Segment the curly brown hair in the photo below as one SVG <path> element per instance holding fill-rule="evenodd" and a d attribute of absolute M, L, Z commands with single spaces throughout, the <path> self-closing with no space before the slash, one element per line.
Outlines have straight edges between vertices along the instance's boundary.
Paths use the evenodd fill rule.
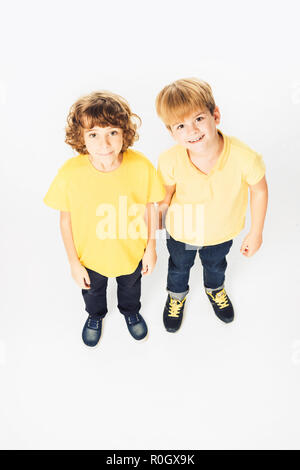
<path fill-rule="evenodd" d="M 107 91 L 97 91 L 81 97 L 71 107 L 67 118 L 66 135 L 65 142 L 81 154 L 88 154 L 84 141 L 83 134 L 83 129 L 91 129 L 96 126 L 103 127 L 111 126 L 123 129 L 123 141 L 122 152 L 126 151 L 139 137 L 136 131 L 137 127 L 141 125 L 141 120 L 139 116 L 131 112 L 129 105 L 125 99 L 118 95 Z M 138 120 L 138 125 L 133 121 Z"/>

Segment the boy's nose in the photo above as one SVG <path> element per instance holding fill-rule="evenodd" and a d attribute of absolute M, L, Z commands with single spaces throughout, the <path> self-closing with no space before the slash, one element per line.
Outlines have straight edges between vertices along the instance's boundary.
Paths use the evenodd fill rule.
<path fill-rule="evenodd" d="M 110 147 L 109 140 L 107 138 L 103 138 L 99 140 L 99 149 L 101 150 L 105 150 L 103 151 L 110 149 Z"/>
<path fill-rule="evenodd" d="M 193 123 L 187 128 L 187 132 L 190 134 L 192 134 L 198 132 L 199 129 L 198 128 L 196 124 L 197 123 Z"/>

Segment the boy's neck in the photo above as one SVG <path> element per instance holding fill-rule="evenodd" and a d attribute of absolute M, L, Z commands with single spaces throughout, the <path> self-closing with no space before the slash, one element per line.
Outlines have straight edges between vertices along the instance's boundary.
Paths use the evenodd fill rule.
<path fill-rule="evenodd" d="M 108 161 L 104 159 L 98 158 L 96 158 L 92 157 L 89 153 L 88 158 L 96 170 L 103 172 L 109 172 L 113 171 L 118 168 L 121 164 L 123 159 L 123 155 L 121 152 L 119 155 L 112 160 Z"/>
<path fill-rule="evenodd" d="M 193 152 L 189 150 L 187 150 L 189 157 L 192 158 L 202 160 L 200 159 L 205 159 L 205 161 L 213 161 L 217 159 L 221 154 L 223 149 L 224 144 L 224 140 L 222 134 L 217 131 L 216 130 L 216 135 L 214 140 L 212 141 L 210 146 L 205 148 L 202 152 Z"/>

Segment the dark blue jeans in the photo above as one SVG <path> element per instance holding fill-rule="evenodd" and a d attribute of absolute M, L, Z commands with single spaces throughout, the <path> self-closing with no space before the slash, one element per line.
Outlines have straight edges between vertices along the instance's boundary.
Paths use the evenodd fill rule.
<path fill-rule="evenodd" d="M 141 280 L 142 260 L 136 269 L 133 273 L 116 277 L 117 285 L 118 308 L 123 315 L 134 314 L 139 313 L 141 306 L 140 300 L 141 292 Z M 108 278 L 90 269 L 86 268 L 90 278 L 90 289 L 82 289 L 82 293 L 85 304 L 85 310 L 95 319 L 104 318 L 107 312 L 107 302 L 106 293 Z"/>
<path fill-rule="evenodd" d="M 180 293 L 187 292 L 189 288 L 188 284 L 191 266 L 193 266 L 197 251 L 201 260 L 203 268 L 203 278 L 205 288 L 215 289 L 224 285 L 225 276 L 225 272 L 227 265 L 226 257 L 232 245 L 233 240 L 227 241 L 221 244 L 199 247 L 198 248 L 175 240 L 167 232 L 167 247 L 170 255 L 169 262 L 167 284 L 167 290 L 174 293 Z"/>

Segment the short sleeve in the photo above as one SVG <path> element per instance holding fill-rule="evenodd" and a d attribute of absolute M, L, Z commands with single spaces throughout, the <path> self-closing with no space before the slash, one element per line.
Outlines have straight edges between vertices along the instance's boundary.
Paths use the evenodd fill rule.
<path fill-rule="evenodd" d="M 258 183 L 263 177 L 265 173 L 265 165 L 264 163 L 261 155 L 256 153 L 250 164 L 246 170 L 245 179 L 248 185 L 254 185 Z"/>
<path fill-rule="evenodd" d="M 45 204 L 55 209 L 62 211 L 70 211 L 70 206 L 68 198 L 68 177 L 66 169 L 66 164 L 64 164 L 59 170 L 56 176 L 52 182 L 46 195 L 43 200 Z"/>
<path fill-rule="evenodd" d="M 174 175 L 174 169 L 173 165 L 170 164 L 169 160 L 164 153 L 159 157 L 158 166 L 158 175 L 163 184 L 168 186 L 172 186 L 176 184 L 175 178 Z"/>
<path fill-rule="evenodd" d="M 156 169 L 151 164 L 150 171 L 149 186 L 148 191 L 147 202 L 158 202 L 163 200 L 166 192 L 164 187 L 159 177 L 158 176 Z"/>

